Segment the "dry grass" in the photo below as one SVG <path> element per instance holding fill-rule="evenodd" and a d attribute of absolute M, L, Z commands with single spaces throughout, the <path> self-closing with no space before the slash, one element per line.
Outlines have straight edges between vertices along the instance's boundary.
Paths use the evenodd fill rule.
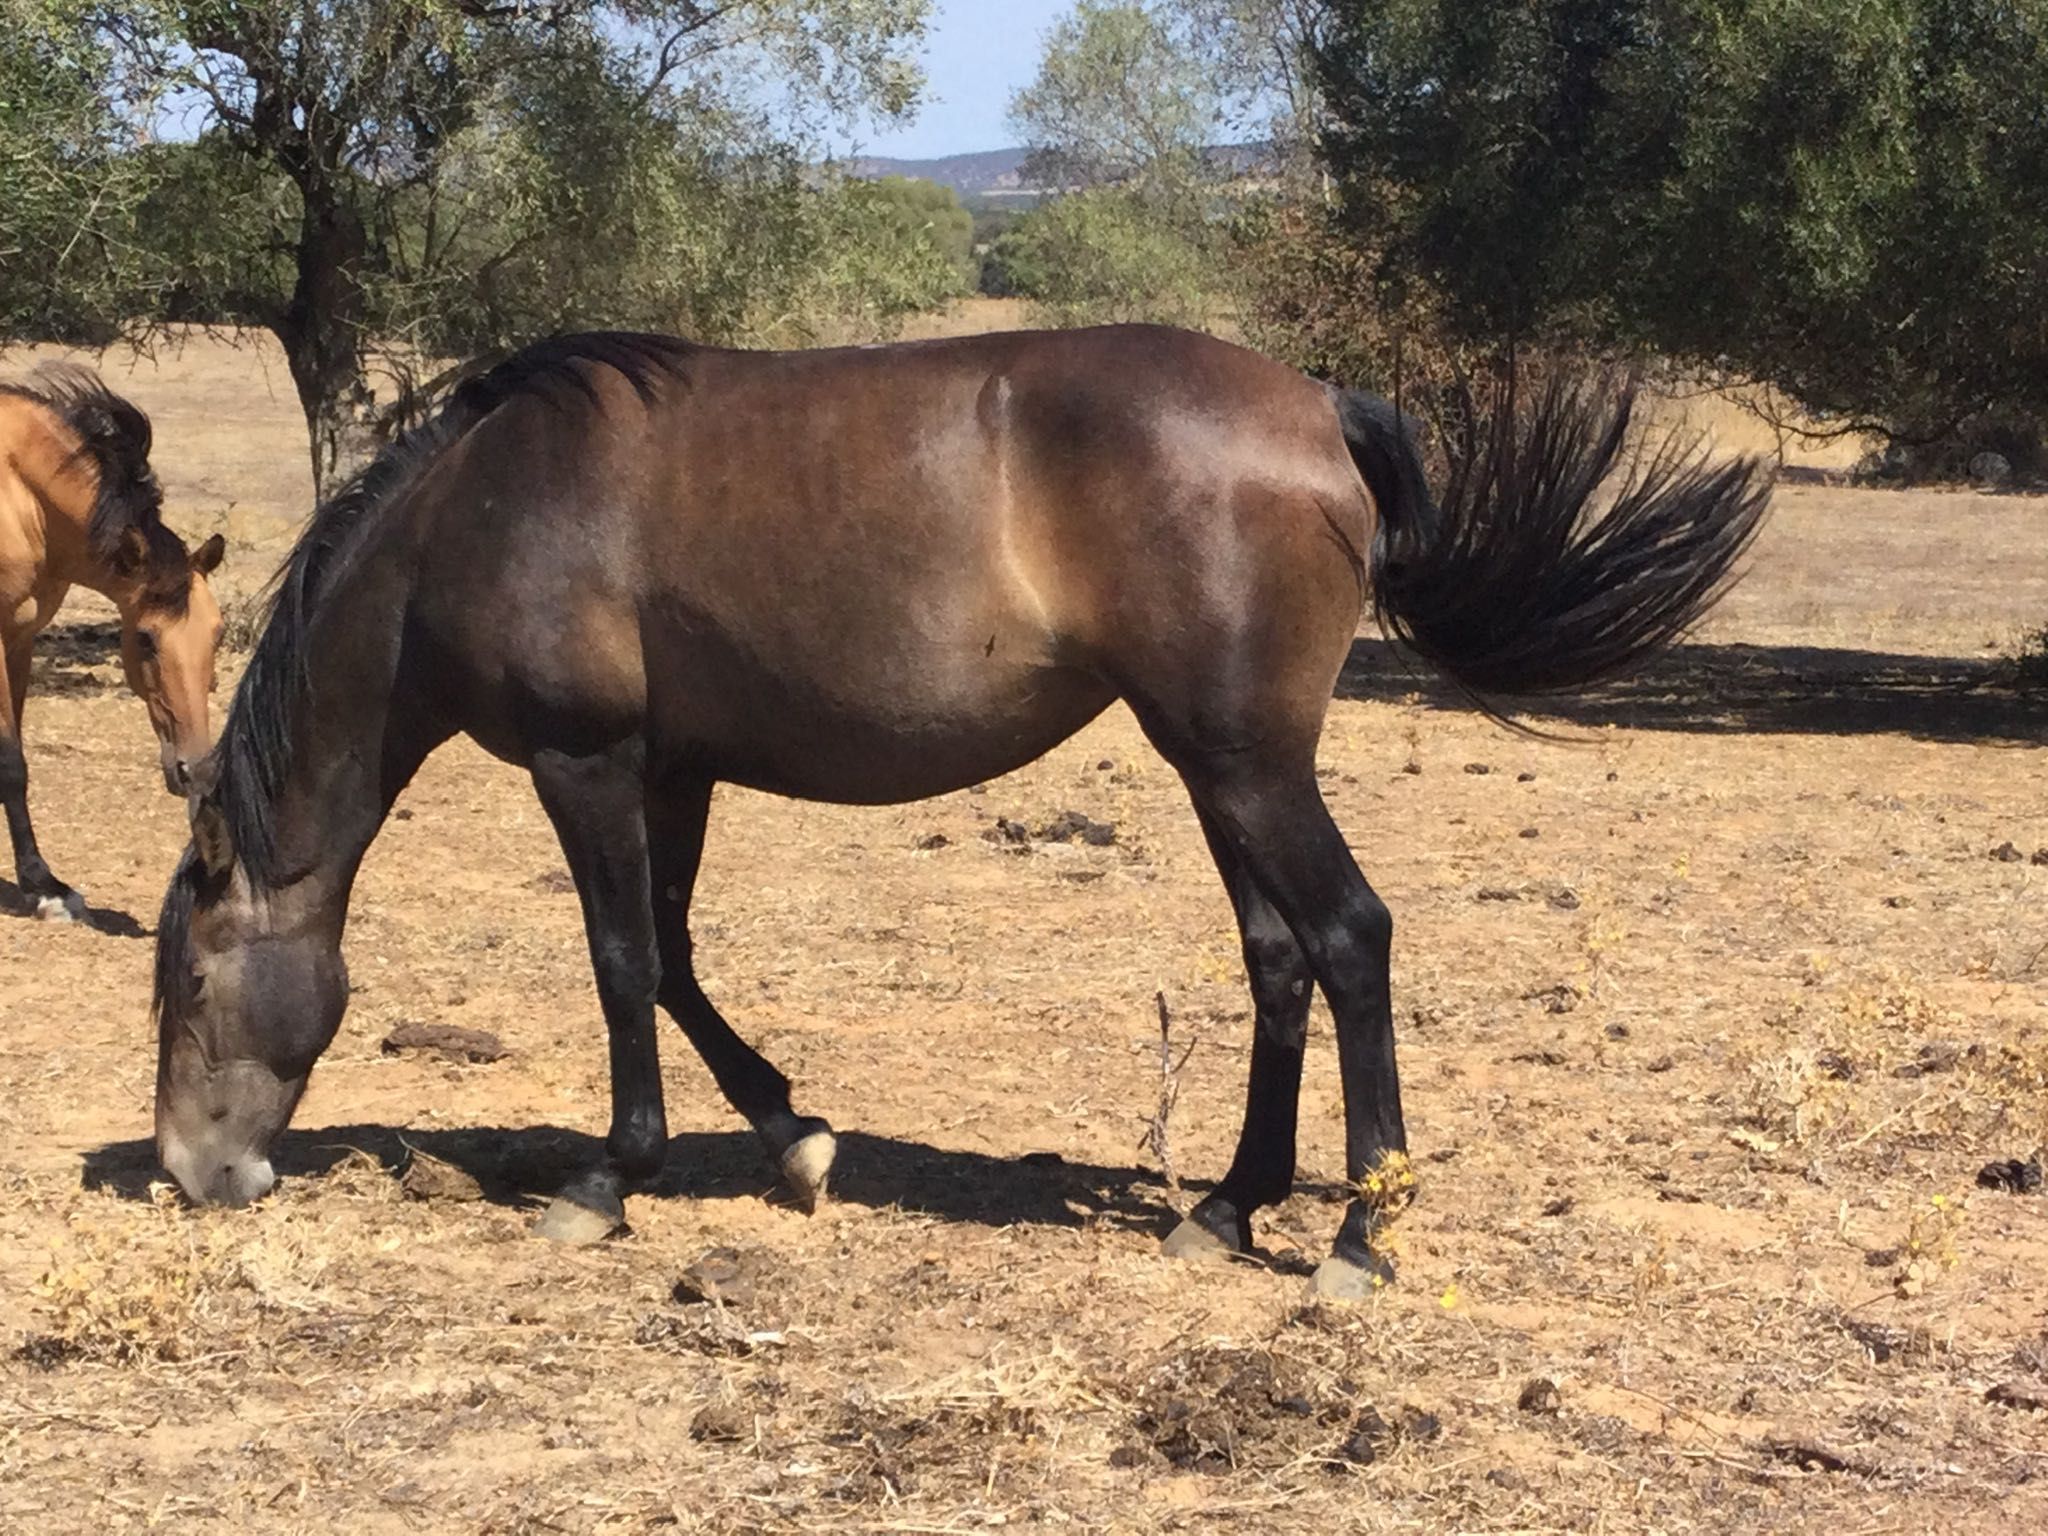
<path fill-rule="evenodd" d="M 531 1240 L 528 1203 L 589 1153 L 605 1116 L 604 1051 L 575 909 L 544 819 L 517 775 L 460 746 L 428 765 L 364 867 L 347 944 L 358 995 L 285 1150 L 281 1192 L 252 1212 L 191 1214 L 151 1193 L 146 940 L 0 919 L 0 1524 L 42 1531 L 720 1531 L 1257 1530 L 2009 1532 L 2048 1516 L 2041 1394 L 2048 1390 L 2048 1200 L 1975 1188 L 1976 1168 L 2048 1141 L 2048 874 L 2042 748 L 2001 714 L 1974 740 L 1909 686 L 1876 690 L 1877 723 L 1830 710 L 1837 673 L 1787 646 L 1967 660 L 2007 618 L 2048 608 L 2034 501 L 1796 488 L 1698 651 L 1766 646 L 1792 692 L 1785 709 L 1693 696 L 1687 667 L 1628 697 L 1644 727 L 1565 744 L 1517 739 L 1396 682 L 1361 681 L 1331 712 L 1324 792 L 1398 917 L 1396 988 L 1419 1198 L 1399 1218 L 1401 1281 L 1361 1308 L 1311 1306 L 1304 1279 L 1342 1210 L 1341 1119 L 1322 1015 L 1303 1099 L 1302 1192 L 1259 1224 L 1265 1260 L 1207 1270 L 1155 1257 L 1174 1200 L 1138 1146 L 1160 1104 L 1160 992 L 1173 1023 L 1172 1156 L 1194 1193 L 1225 1164 L 1238 1122 L 1248 1019 L 1227 908 L 1177 786 L 1120 712 L 1020 775 L 921 806 L 856 811 L 721 794 L 696 925 L 709 989 L 844 1135 L 837 1199 L 810 1219 L 775 1201 L 757 1152 L 678 1039 L 665 1066 L 676 1146 L 663 1188 L 630 1202 L 631 1236 L 577 1253 Z M 40 664 L 28 744 L 44 850 L 98 905 L 147 925 L 183 829 L 104 642 L 74 627 Z M 158 413 L 174 488 L 299 472 L 298 444 L 256 375 L 198 346 L 132 386 Z M 510 1054 L 479 1066 L 383 1055 L 377 1042 L 405 1019 L 493 1029 Z M 1001 817 L 1035 827 L 1070 809 L 1116 825 L 1117 842 L 1006 848 L 981 836 Z M 676 1279 L 714 1247 L 751 1278 L 721 1301 L 678 1301 Z M 253 589 L 288 530 L 251 512 L 228 587 Z M 209 417 L 174 419 L 188 373 Z"/>

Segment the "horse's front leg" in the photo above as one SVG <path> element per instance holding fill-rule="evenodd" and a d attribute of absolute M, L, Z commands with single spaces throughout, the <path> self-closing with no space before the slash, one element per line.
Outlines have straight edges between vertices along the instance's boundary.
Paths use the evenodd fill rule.
<path fill-rule="evenodd" d="M 543 1236 L 570 1243 L 596 1242 L 624 1225 L 623 1194 L 657 1176 L 666 1157 L 667 1137 L 654 1014 L 661 964 L 652 907 L 640 744 L 636 743 L 598 756 L 572 757 L 550 751 L 537 754 L 531 768 L 535 787 L 558 836 L 579 893 L 599 997 L 609 1035 L 613 1111 L 604 1164 L 578 1177 L 556 1197 L 538 1227 Z"/>
<path fill-rule="evenodd" d="M 31 636 L 18 636 L 5 641 L 7 687 L 0 691 L 0 808 L 4 808 L 13 850 L 18 885 L 32 913 L 47 920 L 68 921 L 84 916 L 84 898 L 55 877 L 39 852 L 27 805 L 27 768 L 20 735 L 33 644 Z"/>

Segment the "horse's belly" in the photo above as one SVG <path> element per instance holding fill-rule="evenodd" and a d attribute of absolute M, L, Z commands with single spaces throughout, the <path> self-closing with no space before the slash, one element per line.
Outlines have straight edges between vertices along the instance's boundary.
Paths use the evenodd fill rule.
<path fill-rule="evenodd" d="M 672 771 L 706 775 L 794 798 L 854 804 L 898 803 L 948 793 L 1013 770 L 1045 754 L 1100 714 L 1115 696 L 1104 682 L 1079 670 L 1046 668 L 1019 678 L 1014 686 L 953 698 L 920 697 L 915 690 L 854 706 L 823 691 L 793 696 L 787 689 L 709 702 L 701 696 L 673 719 L 656 719 L 656 761 Z"/>

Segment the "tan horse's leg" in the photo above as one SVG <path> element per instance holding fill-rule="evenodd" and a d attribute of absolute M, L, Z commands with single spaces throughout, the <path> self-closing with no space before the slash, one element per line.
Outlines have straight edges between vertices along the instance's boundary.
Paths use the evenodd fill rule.
<path fill-rule="evenodd" d="M 27 771 L 20 730 L 33 648 L 33 635 L 20 633 L 0 637 L 0 648 L 4 648 L 7 683 L 4 701 L 0 701 L 0 809 L 4 809 L 14 853 L 17 879 L 23 898 L 35 915 L 49 920 L 66 921 L 84 915 L 83 899 L 51 874 L 39 851 L 27 807 Z"/>

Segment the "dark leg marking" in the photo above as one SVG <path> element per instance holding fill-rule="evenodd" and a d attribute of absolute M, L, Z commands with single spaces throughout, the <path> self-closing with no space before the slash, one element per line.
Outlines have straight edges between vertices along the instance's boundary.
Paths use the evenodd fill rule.
<path fill-rule="evenodd" d="M 539 1225 L 543 1235 L 576 1244 L 595 1241 L 624 1224 L 623 1193 L 657 1175 L 666 1155 L 667 1135 L 653 1011 L 660 966 L 650 894 L 647 835 L 637 748 L 594 757 L 572 758 L 553 752 L 537 753 L 531 770 L 535 787 L 558 836 L 578 890 L 600 1002 L 608 1030 L 613 1108 L 604 1164 L 575 1179 L 557 1198 Z"/>

